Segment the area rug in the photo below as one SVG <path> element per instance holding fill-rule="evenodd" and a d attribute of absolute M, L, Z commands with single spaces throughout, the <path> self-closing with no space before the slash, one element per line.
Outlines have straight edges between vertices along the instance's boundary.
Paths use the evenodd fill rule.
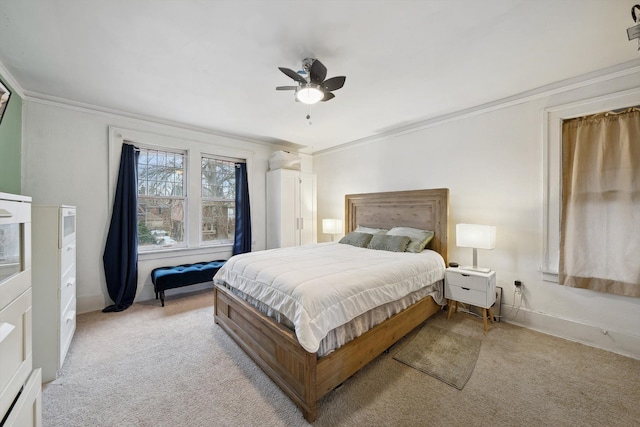
<path fill-rule="evenodd" d="M 424 325 L 414 338 L 401 349 L 394 357 L 398 361 L 434 377 L 460 390 L 464 387 L 472 374 L 480 351 L 481 341 L 472 337 L 468 337 L 431 325 Z"/>

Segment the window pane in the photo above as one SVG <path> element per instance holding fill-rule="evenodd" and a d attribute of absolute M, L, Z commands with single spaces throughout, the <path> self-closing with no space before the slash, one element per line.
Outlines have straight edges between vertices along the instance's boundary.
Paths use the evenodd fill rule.
<path fill-rule="evenodd" d="M 185 232 L 185 203 L 184 199 L 176 198 L 138 197 L 138 249 L 142 251 L 185 246 L 185 242 L 184 238 Z"/>
<path fill-rule="evenodd" d="M 235 200 L 235 164 L 234 162 L 208 158 L 202 158 L 202 198 L 212 198 L 232 201 Z"/>
<path fill-rule="evenodd" d="M 184 190 L 185 186 L 184 161 L 184 154 L 165 151 L 141 148 L 138 162 L 138 247 L 139 251 L 155 250 L 172 247 L 182 247 L 186 246 L 185 237 L 185 208 L 186 204 Z"/>
<path fill-rule="evenodd" d="M 202 200 L 202 242 L 233 243 L 235 227 L 235 215 L 234 208 L 235 202 L 228 202 L 210 201 Z"/>
<path fill-rule="evenodd" d="M 201 163 L 201 177 L 202 183 L 201 187 L 202 199 L 202 233 L 201 238 L 203 242 L 216 243 L 233 243 L 235 227 L 235 162 L 203 156 Z"/>
<path fill-rule="evenodd" d="M 176 196 L 184 196 L 184 154 L 154 150 L 141 149 L 138 164 L 138 195 L 163 196 L 167 197 Z"/>

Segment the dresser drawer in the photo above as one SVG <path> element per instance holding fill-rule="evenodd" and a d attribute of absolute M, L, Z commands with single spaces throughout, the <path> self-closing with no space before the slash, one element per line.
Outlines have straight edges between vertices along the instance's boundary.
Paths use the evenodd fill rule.
<path fill-rule="evenodd" d="M 61 249 L 61 262 L 60 269 L 61 275 L 65 273 L 71 266 L 75 264 L 76 260 L 76 246 L 75 242 L 74 242 L 67 245 Z"/>
<path fill-rule="evenodd" d="M 60 321 L 60 332 L 59 365 L 57 369 L 61 368 L 67 353 L 76 328 L 76 302 L 75 295 L 62 313 Z"/>
<path fill-rule="evenodd" d="M 42 388 L 41 369 L 36 369 L 31 374 L 23 390 L 11 411 L 8 415 L 3 426 L 10 427 L 40 427 L 42 424 L 42 413 L 41 409 L 42 405 Z"/>
<path fill-rule="evenodd" d="M 32 312 L 31 308 L 32 302 L 31 288 L 0 311 L 0 415 L 5 414 L 32 371 Z"/>
<path fill-rule="evenodd" d="M 65 273 L 62 278 L 60 285 L 60 311 L 64 310 L 69 304 L 72 298 L 76 297 L 76 268 L 75 264 L 72 264 Z"/>
<path fill-rule="evenodd" d="M 26 291 L 31 288 L 32 279 L 31 272 L 31 268 L 14 275 L 9 279 L 0 284 L 0 311 Z"/>

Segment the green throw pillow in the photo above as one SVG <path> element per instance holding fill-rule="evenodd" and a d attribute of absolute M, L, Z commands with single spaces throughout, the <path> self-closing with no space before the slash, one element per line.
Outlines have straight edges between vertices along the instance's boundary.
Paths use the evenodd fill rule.
<path fill-rule="evenodd" d="M 404 252 L 408 245 L 411 240 L 408 236 L 375 235 L 372 238 L 368 246 L 369 249 L 381 250 L 397 252 Z"/>
<path fill-rule="evenodd" d="M 366 248 L 371 240 L 373 236 L 372 234 L 357 232 L 350 232 L 339 241 L 339 243 L 347 244 L 358 247 Z"/>

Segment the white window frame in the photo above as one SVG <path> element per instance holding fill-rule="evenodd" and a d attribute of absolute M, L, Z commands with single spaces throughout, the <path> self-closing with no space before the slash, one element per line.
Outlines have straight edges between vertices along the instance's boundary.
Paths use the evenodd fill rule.
<path fill-rule="evenodd" d="M 187 230 L 185 234 L 185 247 L 172 248 L 150 251 L 145 251 L 138 254 L 139 260 L 147 260 L 173 257 L 178 255 L 205 255 L 209 258 L 217 253 L 223 254 L 231 250 L 232 244 L 202 244 L 200 237 L 201 233 L 200 226 L 202 222 L 201 197 L 201 173 L 200 164 L 202 156 L 211 156 L 234 159 L 242 159 L 246 162 L 249 181 L 249 193 L 251 198 L 253 193 L 253 151 L 237 149 L 238 141 L 228 138 L 194 131 L 175 129 L 169 131 L 176 136 L 122 128 L 109 125 L 108 170 L 108 176 L 107 225 L 110 218 L 117 182 L 122 144 L 126 142 L 150 148 L 169 151 L 181 151 L 186 153 L 187 161 L 185 168 L 188 175 L 186 185 L 187 200 L 185 226 Z"/>
<path fill-rule="evenodd" d="M 560 244 L 561 199 L 562 165 L 562 124 L 563 120 L 619 109 L 636 105 L 640 105 L 640 89 L 633 89 L 608 95 L 550 108 L 544 109 L 544 197 L 543 260 L 541 268 L 544 281 L 558 283 Z"/>

